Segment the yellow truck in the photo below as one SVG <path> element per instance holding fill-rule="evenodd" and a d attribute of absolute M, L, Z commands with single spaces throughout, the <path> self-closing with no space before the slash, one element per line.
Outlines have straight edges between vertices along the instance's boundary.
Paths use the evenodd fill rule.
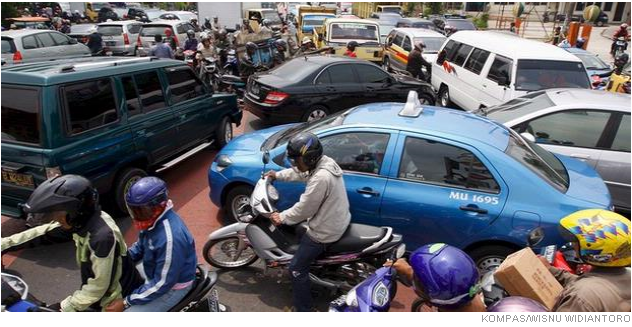
<path fill-rule="evenodd" d="M 371 18 L 372 13 L 394 13 L 401 14 L 402 10 L 402 2 L 354 2 L 352 6 L 352 14 L 361 18 Z"/>
<path fill-rule="evenodd" d="M 336 55 L 342 56 L 345 52 L 347 43 L 351 41 L 356 41 L 359 45 L 355 51 L 358 58 L 381 64 L 383 56 L 383 46 L 380 38 L 379 25 L 378 21 L 349 18 L 331 18 L 325 20 L 323 26 L 316 28 L 314 37 L 315 43 L 319 49 L 330 47 L 334 49 Z"/>
<path fill-rule="evenodd" d="M 266 19 L 270 22 L 270 26 L 273 31 L 277 31 L 281 29 L 282 23 L 277 11 L 278 10 L 273 9 L 263 8 L 257 8 L 253 9 L 246 9 L 244 13 L 244 17 L 248 19 L 250 26 L 256 34 L 260 31 L 261 27 L 261 23 Z"/>
<path fill-rule="evenodd" d="M 323 6 L 299 6 L 297 10 L 297 31 L 299 42 L 306 36 L 312 38 L 314 29 L 321 27 L 325 19 L 332 18 L 336 17 L 336 9 L 332 8 L 328 8 Z"/>

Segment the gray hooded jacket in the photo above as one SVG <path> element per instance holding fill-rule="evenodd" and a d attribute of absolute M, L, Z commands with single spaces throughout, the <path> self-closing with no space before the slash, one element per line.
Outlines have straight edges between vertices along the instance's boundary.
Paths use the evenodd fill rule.
<path fill-rule="evenodd" d="M 343 178 L 343 171 L 333 159 L 323 155 L 316 167 L 309 175 L 296 173 L 293 169 L 286 169 L 276 173 L 276 177 L 279 181 L 294 182 L 307 182 L 306 189 L 301 196 L 299 202 L 292 207 L 280 213 L 283 223 L 291 225 L 300 223 L 307 220 L 309 228 L 307 234 L 312 240 L 322 243 L 332 243 L 338 241 L 346 230 L 350 222 L 351 216 L 349 209 L 349 204 Z"/>

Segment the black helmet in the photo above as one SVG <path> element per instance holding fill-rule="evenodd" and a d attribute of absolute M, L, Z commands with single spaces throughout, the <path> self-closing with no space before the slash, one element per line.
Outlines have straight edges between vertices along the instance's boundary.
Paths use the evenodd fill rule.
<path fill-rule="evenodd" d="M 195 37 L 195 31 L 191 29 L 189 29 L 186 33 L 188 37 L 193 38 Z"/>
<path fill-rule="evenodd" d="M 625 66 L 625 65 L 629 60 L 629 55 L 626 53 L 620 53 L 615 59 L 614 64 L 616 68 L 621 68 Z"/>
<path fill-rule="evenodd" d="M 282 51 L 287 51 L 287 43 L 286 41 L 282 39 L 279 39 L 274 42 L 274 43 L 277 48 L 281 48 L 284 50 Z"/>
<path fill-rule="evenodd" d="M 301 157 L 309 170 L 313 170 L 323 155 L 323 148 L 319 139 L 317 136 L 311 133 L 301 133 L 290 140 L 287 146 L 287 156 L 288 160 L 293 161 Z"/>
<path fill-rule="evenodd" d="M 257 48 L 258 48 L 256 44 L 252 42 L 247 42 L 245 46 L 247 51 L 253 51 L 253 52 L 257 50 Z"/>
<path fill-rule="evenodd" d="M 67 223 L 75 228 L 80 228 L 84 226 L 87 221 L 97 209 L 98 203 L 98 193 L 89 180 L 79 175 L 65 175 L 54 177 L 45 181 L 34 190 L 27 202 L 23 207 L 26 213 L 48 213 L 58 211 L 65 211 L 67 214 Z"/>
<path fill-rule="evenodd" d="M 359 45 L 358 42 L 354 41 L 350 41 L 349 43 L 348 41 L 347 48 L 351 50 L 355 50 L 355 48 Z"/>

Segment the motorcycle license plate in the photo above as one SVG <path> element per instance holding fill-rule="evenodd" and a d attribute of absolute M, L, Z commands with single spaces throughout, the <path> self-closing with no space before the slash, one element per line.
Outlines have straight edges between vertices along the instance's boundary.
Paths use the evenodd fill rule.
<path fill-rule="evenodd" d="M 2 172 L 2 181 L 8 183 L 24 187 L 34 188 L 33 176 L 24 174 L 17 173 L 3 169 L 2 168 L 1 174 Z"/>

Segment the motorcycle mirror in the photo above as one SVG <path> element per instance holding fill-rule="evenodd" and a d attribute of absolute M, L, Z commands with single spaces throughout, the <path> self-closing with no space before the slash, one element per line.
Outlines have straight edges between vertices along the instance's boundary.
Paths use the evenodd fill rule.
<path fill-rule="evenodd" d="M 542 227 L 537 227 L 535 228 L 529 232 L 527 239 L 527 244 L 529 247 L 533 247 L 540 243 L 544 238 L 545 235 L 544 230 Z"/>
<path fill-rule="evenodd" d="M 263 155 L 262 160 L 265 166 L 266 165 L 270 162 L 270 156 L 269 151 L 266 150 Z"/>

